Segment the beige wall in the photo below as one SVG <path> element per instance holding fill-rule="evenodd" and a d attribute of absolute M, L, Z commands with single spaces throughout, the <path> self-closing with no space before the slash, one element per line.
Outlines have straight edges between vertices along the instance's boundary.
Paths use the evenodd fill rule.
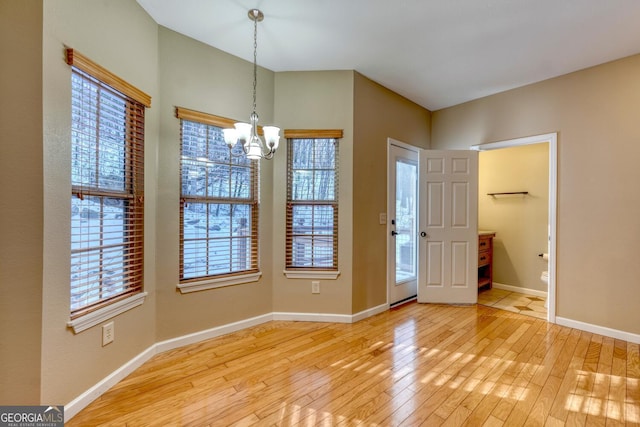
<path fill-rule="evenodd" d="M 0 76 L 0 202 L 0 405 L 39 404 L 42 311 L 42 274 L 43 190 L 42 167 L 43 155 L 42 106 L 42 3 L 34 1 L 4 0 L 0 2 L 0 55 L 2 66 Z"/>
<path fill-rule="evenodd" d="M 386 272 L 387 263 L 386 254 L 386 225 L 379 225 L 379 213 L 387 213 L 387 139 L 392 138 L 422 148 L 430 148 L 431 113 L 427 110 L 374 82 L 359 73 L 355 73 L 354 92 L 354 151 L 353 174 L 353 298 L 352 309 L 354 313 L 383 304 L 387 303 Z"/>
<path fill-rule="evenodd" d="M 378 224 L 379 212 L 386 212 L 387 138 L 391 137 L 424 148 L 429 146 L 430 112 L 353 71 L 324 71 L 320 72 L 294 72 L 276 73 L 276 122 L 284 128 L 301 129 L 344 129 L 344 138 L 340 141 L 339 226 L 339 269 L 341 273 L 337 280 L 321 280 L 321 291 L 319 295 L 311 294 L 311 280 L 287 279 L 281 272 L 284 265 L 285 230 L 284 223 L 286 192 L 286 156 L 282 155 L 275 160 L 274 185 L 274 310 L 289 312 L 353 314 L 386 303 L 386 228 Z"/>
<path fill-rule="evenodd" d="M 161 122 L 158 168 L 157 251 L 157 342 L 272 312 L 272 273 L 271 244 L 272 236 L 271 219 L 273 206 L 272 179 L 273 173 L 272 162 L 261 161 L 260 248 L 260 266 L 263 277 L 256 282 L 184 294 L 176 289 L 179 277 L 180 120 L 175 117 L 175 106 L 183 107 L 241 121 L 248 121 L 252 102 L 253 64 L 159 26 L 159 61 L 161 98 L 157 105 Z M 273 123 L 274 73 L 259 67 L 258 79 L 257 108 L 261 124 Z"/>
<path fill-rule="evenodd" d="M 548 269 L 548 264 L 537 254 L 547 252 L 549 181 L 549 143 L 536 144 L 479 152 L 479 229 L 495 231 L 493 255 L 493 281 L 507 285 L 547 292 L 547 285 L 540 280 L 541 273 Z M 528 191 L 527 195 L 490 196 L 486 193 Z"/>
<path fill-rule="evenodd" d="M 42 318 L 41 402 L 46 403 L 67 403 L 143 351 L 155 342 L 155 221 L 157 158 L 159 117 L 158 58 L 157 25 L 136 2 L 128 0 L 93 1 L 79 0 L 44 1 L 43 68 L 44 174 L 44 235 L 42 251 L 44 255 L 42 287 L 43 291 Z M 65 324 L 69 319 L 69 281 L 70 251 L 69 246 L 70 202 L 70 86 L 71 70 L 64 60 L 64 45 L 72 47 L 152 96 L 152 107 L 146 112 L 145 141 L 145 289 L 149 294 L 145 303 L 115 318 L 115 342 L 105 347 L 101 347 L 101 327 L 97 326 L 75 335 Z"/>
<path fill-rule="evenodd" d="M 289 279 L 284 276 L 285 254 L 286 155 L 286 141 L 274 159 L 273 193 L 274 201 L 273 232 L 273 263 L 274 267 L 273 284 L 274 311 L 281 312 L 351 314 L 352 258 L 352 236 L 351 232 L 353 219 L 352 189 L 353 137 L 353 71 L 321 71 L 316 72 L 289 72 L 277 73 L 275 77 L 275 122 L 283 129 L 344 129 L 344 135 L 339 144 L 339 235 L 338 246 L 340 276 L 335 280 L 320 280 L 321 294 L 311 294 L 311 280 Z"/>
<path fill-rule="evenodd" d="M 433 116 L 432 147 L 437 148 L 467 148 L 471 145 L 558 131 L 557 316 L 632 333 L 640 333 L 639 287 L 640 267 L 635 254 L 640 253 L 640 192 L 636 189 L 640 178 L 640 169 L 637 165 L 640 157 L 640 128 L 638 124 L 638 108 L 640 102 L 640 54 L 627 58 L 435 112 Z"/>

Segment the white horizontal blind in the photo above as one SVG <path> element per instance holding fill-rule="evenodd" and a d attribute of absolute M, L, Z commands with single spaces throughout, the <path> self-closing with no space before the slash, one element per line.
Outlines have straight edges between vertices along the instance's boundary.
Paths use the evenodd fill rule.
<path fill-rule="evenodd" d="M 286 212 L 286 269 L 296 269 L 338 270 L 338 139 L 324 137 L 314 138 L 312 134 L 306 137 L 288 139 L 287 207 Z M 325 135 L 327 131 L 319 134 Z"/>
<path fill-rule="evenodd" d="M 221 277 L 258 271 L 258 162 L 247 159 L 240 146 L 236 146 L 231 154 L 226 144 L 220 127 L 199 121 L 188 120 L 181 115 L 187 110 L 178 109 L 177 114 L 181 119 L 181 192 L 180 215 L 180 283 L 199 280 L 210 277 Z M 195 117 L 187 114 L 188 119 Z"/>
<path fill-rule="evenodd" d="M 71 214 L 71 317 L 75 318 L 141 291 L 143 283 L 144 197 L 143 179 L 144 169 L 144 106 L 110 87 L 74 66 L 72 72 L 71 177 L 72 181 Z"/>

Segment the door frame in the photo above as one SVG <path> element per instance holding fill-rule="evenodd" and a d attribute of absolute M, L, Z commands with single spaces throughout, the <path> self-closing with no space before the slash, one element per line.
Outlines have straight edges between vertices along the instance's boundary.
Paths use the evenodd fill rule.
<path fill-rule="evenodd" d="M 471 150 L 484 151 L 548 142 L 549 146 L 549 210 L 548 214 L 549 234 L 549 253 L 548 268 L 549 280 L 547 292 L 547 321 L 551 323 L 556 323 L 556 272 L 557 218 L 557 153 L 558 133 L 550 133 L 525 137 L 474 145 L 470 147 Z"/>
<path fill-rule="evenodd" d="M 386 303 L 389 307 L 391 303 L 391 291 L 393 286 L 395 286 L 395 275 L 389 267 L 389 260 L 392 255 L 395 257 L 395 251 L 391 253 L 390 246 L 390 239 L 391 227 L 389 215 L 389 196 L 391 193 L 391 184 L 390 180 L 391 174 L 390 166 L 391 154 L 391 146 L 393 145 L 414 152 L 419 156 L 420 154 L 420 148 L 389 137 L 387 140 L 387 166 L 386 175 L 387 185 L 386 192 L 387 206 L 385 216 L 386 232 L 386 236 L 385 240 L 386 244 L 386 270 L 387 294 Z M 416 245 L 416 250 L 419 255 L 419 245 Z"/>

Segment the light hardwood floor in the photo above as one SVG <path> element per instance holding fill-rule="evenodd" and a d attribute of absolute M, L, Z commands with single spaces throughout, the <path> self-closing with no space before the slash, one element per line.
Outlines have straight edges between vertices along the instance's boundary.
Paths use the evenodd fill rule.
<path fill-rule="evenodd" d="M 563 425 L 640 425 L 640 364 L 639 345 L 546 323 L 542 320 L 481 305 L 465 307 L 411 303 L 354 324 L 339 324 L 277 321 L 158 355 L 83 410 L 65 425 L 72 426 L 224 426 L 228 425 L 257 426 L 322 425 L 407 426 L 468 425 L 472 426 Z"/>
<path fill-rule="evenodd" d="M 547 319 L 547 310 L 545 306 L 546 301 L 546 297 L 533 296 L 501 289 L 494 287 L 490 289 L 479 290 L 478 299 L 478 304 L 486 305 L 505 310 L 525 315 L 536 317 L 545 320 Z"/>

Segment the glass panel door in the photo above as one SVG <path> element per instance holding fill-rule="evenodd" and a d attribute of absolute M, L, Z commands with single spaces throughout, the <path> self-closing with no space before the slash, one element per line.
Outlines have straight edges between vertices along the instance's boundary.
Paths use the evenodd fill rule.
<path fill-rule="evenodd" d="M 396 181 L 395 222 L 395 240 L 396 274 L 395 280 L 397 285 L 417 278 L 416 256 L 417 240 L 417 190 L 418 168 L 417 162 L 410 159 L 397 157 L 396 162 Z"/>

